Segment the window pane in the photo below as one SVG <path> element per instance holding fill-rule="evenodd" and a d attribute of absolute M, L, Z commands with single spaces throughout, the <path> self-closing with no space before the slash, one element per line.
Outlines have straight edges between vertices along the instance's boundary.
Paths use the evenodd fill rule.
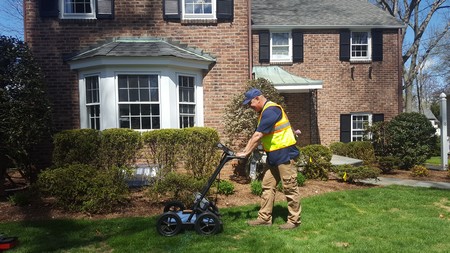
<path fill-rule="evenodd" d="M 129 101 L 133 102 L 138 101 L 139 101 L 139 90 L 137 89 L 130 89 L 129 92 Z"/>
<path fill-rule="evenodd" d="M 160 117 L 152 117 L 152 129 L 160 129 Z"/>
<path fill-rule="evenodd" d="M 149 92 L 149 90 L 147 89 L 141 89 L 139 90 L 140 94 L 140 101 L 150 101 Z"/>
<path fill-rule="evenodd" d="M 141 88 L 148 87 L 149 87 L 149 80 L 148 76 L 139 76 L 139 85 Z"/>
<path fill-rule="evenodd" d="M 140 118 L 138 117 L 131 117 L 131 129 L 141 129 L 140 122 Z"/>
<path fill-rule="evenodd" d="M 151 105 L 145 104 L 143 105 L 141 105 L 141 115 L 143 116 L 147 116 L 151 115 L 150 106 Z"/>
<path fill-rule="evenodd" d="M 135 76 L 131 75 L 129 76 L 128 77 L 128 82 L 129 88 L 138 88 L 138 76 Z"/>
<path fill-rule="evenodd" d="M 159 105 L 151 105 L 151 115 L 160 115 L 160 110 Z"/>
<path fill-rule="evenodd" d="M 152 129 L 151 126 L 151 117 L 142 117 L 142 129 Z"/>
<path fill-rule="evenodd" d="M 122 88 L 128 88 L 127 83 L 127 76 L 121 75 L 119 75 L 118 78 L 118 83 L 119 89 Z"/>
<path fill-rule="evenodd" d="M 272 44 L 275 45 L 288 45 L 289 43 L 289 34 L 287 33 L 273 33 L 272 36 Z"/>

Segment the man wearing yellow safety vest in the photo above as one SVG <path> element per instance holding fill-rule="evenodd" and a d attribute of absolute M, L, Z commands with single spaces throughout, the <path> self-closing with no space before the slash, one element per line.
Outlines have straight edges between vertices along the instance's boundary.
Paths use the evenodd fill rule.
<path fill-rule="evenodd" d="M 245 93 L 244 105 L 248 105 L 259 114 L 258 124 L 256 129 L 243 151 L 236 154 L 239 157 L 247 157 L 258 145 L 260 141 L 267 155 L 267 163 L 269 168 L 264 173 L 262 184 L 263 191 L 262 196 L 261 207 L 258 213 L 258 219 L 246 222 L 252 226 L 264 225 L 268 226 L 272 225 L 272 213 L 277 185 L 282 179 L 283 191 L 288 202 L 288 215 L 286 224 L 281 225 L 279 229 L 292 229 L 298 227 L 301 222 L 301 207 L 297 181 L 297 171 L 292 161 L 300 154 L 295 145 L 296 139 L 286 114 L 281 106 L 266 99 L 259 89 L 253 88 Z"/>

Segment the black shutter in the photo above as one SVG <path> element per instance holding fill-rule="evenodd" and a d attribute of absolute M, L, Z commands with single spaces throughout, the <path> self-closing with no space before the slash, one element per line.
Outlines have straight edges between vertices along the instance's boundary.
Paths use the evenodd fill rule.
<path fill-rule="evenodd" d="M 372 118 L 372 122 L 374 123 L 379 122 L 383 122 L 384 120 L 384 114 L 373 114 Z"/>
<path fill-rule="evenodd" d="M 372 61 L 382 61 L 383 59 L 383 31 L 379 29 L 372 29 Z"/>
<path fill-rule="evenodd" d="M 264 30 L 259 32 L 259 62 L 262 63 L 269 63 L 270 61 L 270 33 L 268 30 Z"/>
<path fill-rule="evenodd" d="M 58 0 L 39 0 L 39 8 L 40 16 L 43 17 L 58 17 L 59 15 Z"/>
<path fill-rule="evenodd" d="M 96 12 L 96 18 L 99 19 L 113 19 L 114 17 L 114 0 L 97 0 Z"/>
<path fill-rule="evenodd" d="M 180 0 L 164 0 L 163 3 L 163 16 L 164 20 L 180 20 L 181 16 Z"/>
<path fill-rule="evenodd" d="M 350 31 L 348 30 L 341 30 L 340 33 L 340 61 L 349 61 L 350 59 Z"/>
<path fill-rule="evenodd" d="M 294 30 L 293 32 L 292 30 L 293 48 L 293 62 L 303 62 L 304 60 L 304 50 L 303 43 L 304 39 L 303 32 L 301 31 Z"/>
<path fill-rule="evenodd" d="M 340 117 L 340 142 L 346 143 L 351 142 L 351 114 L 341 114 Z"/>
<path fill-rule="evenodd" d="M 231 21 L 233 20 L 234 6 L 234 1 L 232 0 L 217 0 L 217 19 L 223 21 Z"/>

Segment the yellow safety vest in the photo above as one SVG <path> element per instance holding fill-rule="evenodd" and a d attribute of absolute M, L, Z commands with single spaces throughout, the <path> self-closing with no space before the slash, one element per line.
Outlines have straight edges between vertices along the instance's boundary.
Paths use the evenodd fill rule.
<path fill-rule="evenodd" d="M 276 106 L 280 108 L 282 113 L 281 119 L 277 122 L 275 124 L 271 132 L 264 135 L 261 140 L 263 148 L 266 152 L 270 152 L 291 146 L 297 143 L 289 121 L 285 112 L 281 106 L 273 102 L 268 101 L 264 106 L 260 114 L 258 121 L 258 125 L 260 124 L 261 118 L 264 111 L 268 108 L 272 106 Z"/>

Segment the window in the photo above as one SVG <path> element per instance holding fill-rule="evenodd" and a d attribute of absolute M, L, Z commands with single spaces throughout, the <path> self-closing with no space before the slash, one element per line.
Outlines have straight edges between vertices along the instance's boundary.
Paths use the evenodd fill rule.
<path fill-rule="evenodd" d="M 197 19 L 201 18 L 206 19 L 216 19 L 215 15 L 216 11 L 215 12 L 216 4 L 216 0 L 183 0 L 183 18 L 186 19 Z"/>
<path fill-rule="evenodd" d="M 85 78 L 86 100 L 86 105 L 88 120 L 88 127 L 94 129 L 100 130 L 100 110 L 99 87 L 99 77 L 97 76 L 89 76 Z"/>
<path fill-rule="evenodd" d="M 364 134 L 364 130 L 366 126 L 371 124 L 372 118 L 370 114 L 355 114 L 357 115 L 352 115 L 352 118 L 351 141 L 363 141 Z"/>
<path fill-rule="evenodd" d="M 160 115 L 159 90 L 158 75 L 118 75 L 118 88 L 119 110 L 119 128 L 128 128 L 140 130 L 160 129 Z"/>
<path fill-rule="evenodd" d="M 290 62 L 292 61 L 291 52 L 291 36 L 289 32 L 272 32 L 271 35 L 271 62 Z"/>
<path fill-rule="evenodd" d="M 178 78 L 179 100 L 179 110 L 180 128 L 193 127 L 195 124 L 195 88 L 194 77 L 190 76 L 183 76 L 181 74 Z"/>
<path fill-rule="evenodd" d="M 370 33 L 368 32 L 351 32 L 351 59 L 354 60 L 370 60 L 371 53 L 370 42 Z"/>
<path fill-rule="evenodd" d="M 61 0 L 62 10 L 61 14 L 63 18 L 95 18 L 95 7 L 94 0 Z"/>

